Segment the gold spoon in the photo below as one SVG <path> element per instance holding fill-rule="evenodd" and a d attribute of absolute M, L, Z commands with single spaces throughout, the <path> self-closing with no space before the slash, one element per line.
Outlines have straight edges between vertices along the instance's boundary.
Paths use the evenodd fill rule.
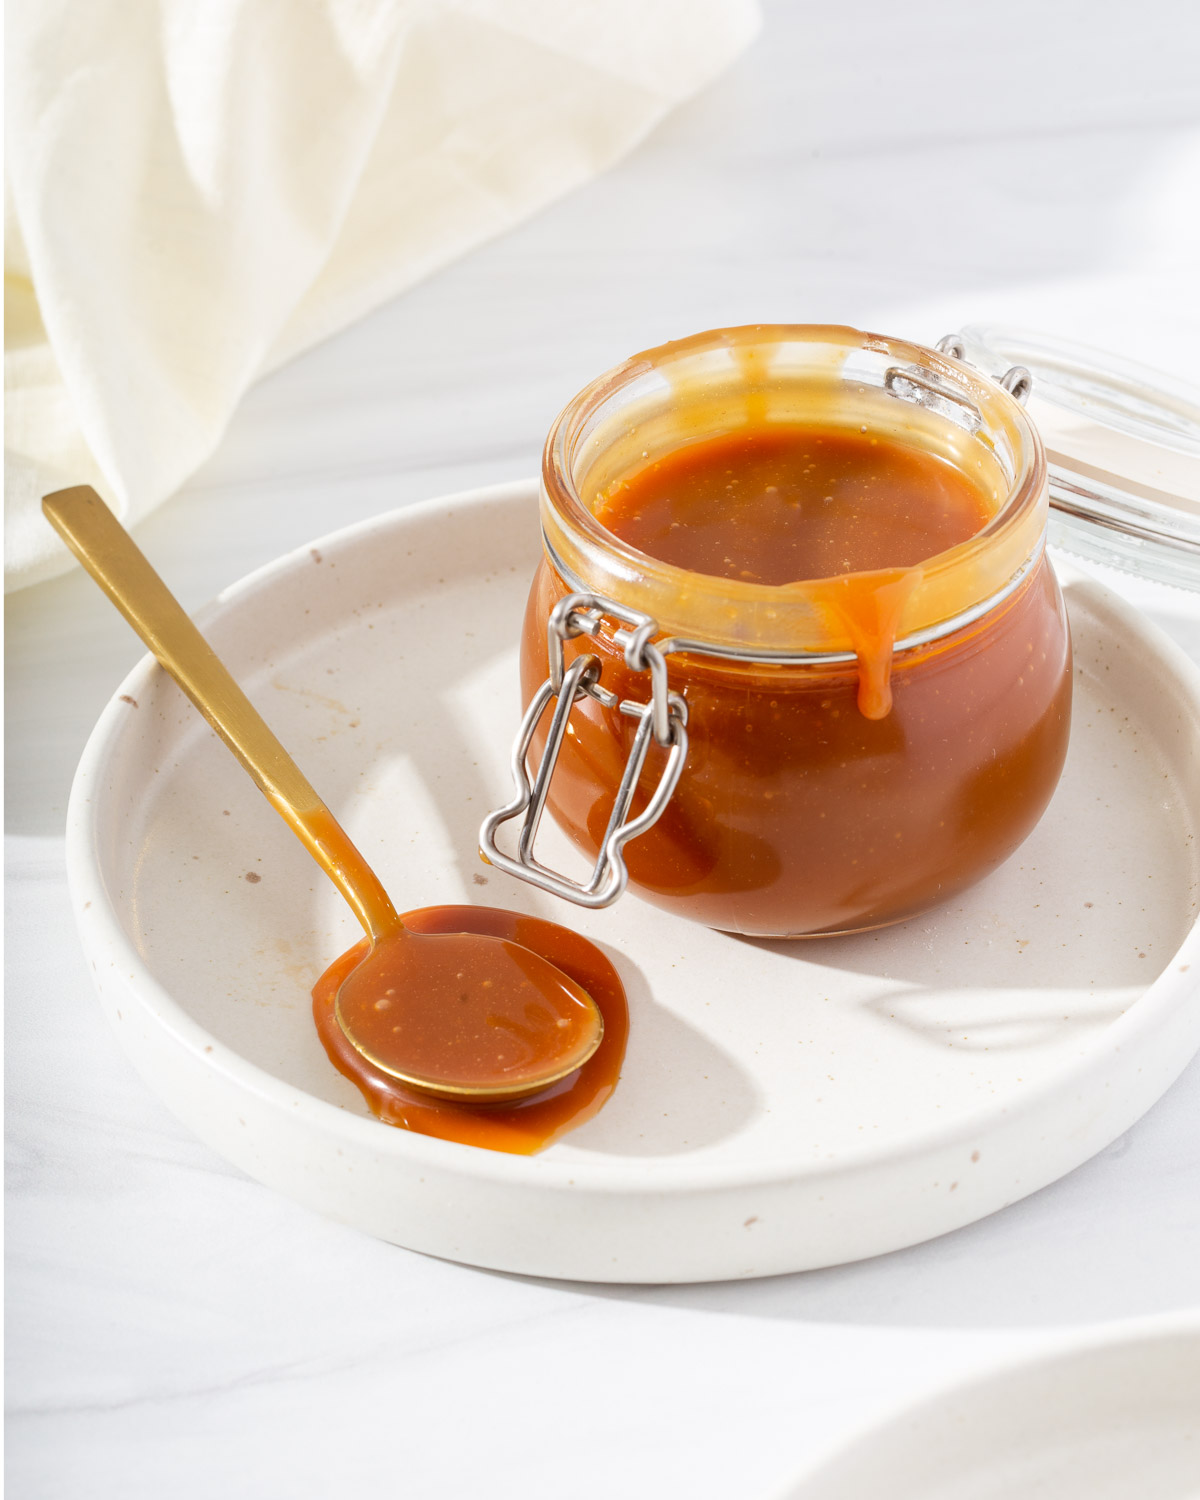
<path fill-rule="evenodd" d="M 436 1097 L 483 1104 L 507 1102 L 540 1091 L 578 1069 L 598 1049 L 604 1029 L 599 1009 L 585 990 L 540 955 L 514 942 L 474 933 L 425 935 L 406 929 L 380 881 L 114 515 L 91 487 L 79 486 L 45 496 L 42 509 L 75 555 L 222 739 L 349 904 L 370 939 L 370 949 L 339 989 L 335 1005 L 338 1023 L 353 1047 L 372 1065 L 414 1089 Z"/>

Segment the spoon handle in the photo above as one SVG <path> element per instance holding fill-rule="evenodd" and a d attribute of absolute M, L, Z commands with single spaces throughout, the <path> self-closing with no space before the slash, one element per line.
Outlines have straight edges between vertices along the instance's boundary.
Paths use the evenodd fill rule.
<path fill-rule="evenodd" d="M 116 517 L 91 486 L 79 486 L 58 491 L 43 498 L 42 510 L 77 557 L 173 679 L 196 706 L 342 894 L 372 940 L 402 926 L 381 882 Z"/>

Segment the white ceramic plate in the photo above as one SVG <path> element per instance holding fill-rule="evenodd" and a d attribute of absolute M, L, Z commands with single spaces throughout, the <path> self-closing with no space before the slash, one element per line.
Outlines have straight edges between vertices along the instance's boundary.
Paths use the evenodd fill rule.
<path fill-rule="evenodd" d="M 1176 648 L 1093 582 L 1068 584 L 1078 666 L 1075 723 L 1066 776 L 1041 826 L 1008 864 L 970 893 L 923 918 L 881 933 L 797 944 L 752 942 L 710 932 L 626 898 L 608 912 L 586 915 L 482 867 L 475 852 L 480 814 L 509 797 L 509 745 L 518 717 L 514 643 L 539 542 L 534 486 L 522 484 L 434 502 L 359 526 L 281 560 L 223 594 L 203 619 L 211 639 L 383 876 L 399 907 L 479 900 L 575 924 L 611 952 L 631 995 L 632 1033 L 620 1089 L 597 1118 L 540 1156 L 521 1159 L 420 1137 L 375 1123 L 354 1088 L 329 1066 L 310 1023 L 310 983 L 357 935 L 351 914 L 171 682 L 147 658 L 104 712 L 79 769 L 69 816 L 69 865 L 82 937 L 115 1035 L 150 1085 L 199 1136 L 254 1177 L 377 1236 L 456 1260 L 551 1277 L 657 1282 L 757 1276 L 843 1262 L 918 1242 L 978 1219 L 1056 1179 L 1114 1140 L 1164 1092 L 1200 1044 L 1198 890 L 1200 882 L 1200 674 Z M 550 829 L 543 850 L 560 858 L 559 835 Z"/>
<path fill-rule="evenodd" d="M 777 1495 L 776 1500 L 1109 1500 L 1200 1500 L 1200 1326 L 1189 1325 L 1094 1335 L 1069 1348 L 1022 1361 L 919 1403 L 855 1440 Z"/>

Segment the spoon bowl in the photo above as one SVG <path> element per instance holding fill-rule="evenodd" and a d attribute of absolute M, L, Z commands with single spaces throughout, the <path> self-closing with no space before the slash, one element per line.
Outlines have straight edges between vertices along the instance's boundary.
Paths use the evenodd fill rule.
<path fill-rule="evenodd" d="M 604 1022 L 591 996 L 540 954 L 508 940 L 471 932 L 424 934 L 410 931 L 395 910 L 381 882 L 114 515 L 92 488 L 82 485 L 44 497 L 43 511 L 78 559 L 221 738 L 350 905 L 372 943 L 367 954 L 343 981 L 336 999 L 336 1020 L 353 1049 L 373 1066 L 430 1097 L 482 1104 L 510 1102 L 546 1089 L 583 1065 L 598 1050 Z"/>
<path fill-rule="evenodd" d="M 375 1067 L 408 1086 L 447 1100 L 505 1103 L 550 1086 L 579 1068 L 598 1049 L 603 1027 L 595 1024 L 593 1001 L 584 989 L 535 952 L 507 940 L 471 933 L 428 936 L 406 931 L 401 941 L 387 936 L 376 942 L 338 989 L 334 1010 L 339 1025 L 356 1050 Z"/>

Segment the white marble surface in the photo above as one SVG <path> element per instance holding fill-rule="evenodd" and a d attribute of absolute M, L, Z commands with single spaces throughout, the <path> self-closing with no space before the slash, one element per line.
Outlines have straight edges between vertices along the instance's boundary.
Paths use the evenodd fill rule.
<path fill-rule="evenodd" d="M 1078 1326 L 1200 1306 L 1200 1064 L 1128 1135 L 1064 1181 L 980 1224 L 925 1246 L 851 1267 L 742 1285 L 620 1289 L 538 1283 L 423 1259 L 323 1221 L 243 1178 L 187 1135 L 135 1077 L 101 1023 L 68 912 L 60 837 L 71 774 L 93 719 L 141 648 L 89 582 L 75 575 L 10 599 L 7 613 L 8 1473 L 13 1497 L 325 1497 L 386 1485 L 416 1496 L 750 1497 L 780 1482 L 802 1459 L 901 1399 Z M 285 369 L 250 394 L 217 456 L 138 536 L 189 606 L 281 551 L 360 517 L 431 495 L 533 472 L 548 420 L 584 379 L 635 349 L 702 326 L 758 320 L 849 321 L 929 341 L 967 321 L 996 317 L 1057 330 L 1188 375 L 1200 344 L 1195 272 L 1200 262 L 1200 19 L 1190 0 L 1048 5 L 870 4 L 847 8 L 772 4 L 762 40 L 730 75 L 670 121 L 624 166 Z M 1115 581 L 1200 660 L 1200 603 L 1181 592 Z"/>

